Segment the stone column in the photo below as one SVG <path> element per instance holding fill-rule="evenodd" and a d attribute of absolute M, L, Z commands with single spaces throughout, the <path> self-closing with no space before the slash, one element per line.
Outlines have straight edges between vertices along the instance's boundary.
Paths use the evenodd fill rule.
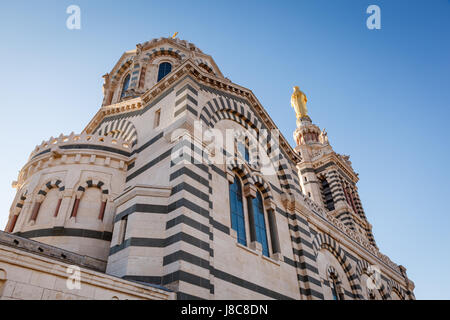
<path fill-rule="evenodd" d="M 60 200 L 61 202 L 59 206 L 57 214 L 55 209 L 55 221 L 54 226 L 57 227 L 64 227 L 66 219 L 70 219 L 73 208 L 72 200 L 73 194 L 73 190 L 69 189 L 63 190 L 65 191 L 60 192 Z"/>
<path fill-rule="evenodd" d="M 250 243 L 249 247 L 254 250 L 261 252 L 262 248 L 261 244 L 257 241 L 255 225 L 254 216 L 254 210 L 252 200 L 256 198 L 256 193 L 257 191 L 255 186 L 253 185 L 246 185 L 243 190 L 244 194 L 245 199 L 246 197 L 247 203 L 247 209 L 249 221 L 250 237 Z"/>
<path fill-rule="evenodd" d="M 71 218 L 76 218 L 77 214 L 80 201 L 80 199 L 78 198 L 76 198 L 74 204 L 71 215 Z"/>
<path fill-rule="evenodd" d="M 72 212 L 70 218 L 76 218 L 78 211 L 79 206 L 81 198 L 85 190 L 81 187 L 77 190 L 76 194 L 76 198 L 73 207 Z"/>
<path fill-rule="evenodd" d="M 275 207 L 276 209 L 275 203 L 271 200 L 269 199 L 265 201 L 264 206 L 266 210 L 268 217 L 269 230 L 272 248 L 272 255 L 275 260 L 280 260 L 281 258 L 281 250 L 279 240 L 278 230 L 276 221 L 275 212 Z"/>

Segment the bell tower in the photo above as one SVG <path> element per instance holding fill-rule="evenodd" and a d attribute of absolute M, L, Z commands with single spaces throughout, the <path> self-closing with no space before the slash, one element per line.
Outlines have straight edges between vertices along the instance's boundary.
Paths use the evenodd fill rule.
<path fill-rule="evenodd" d="M 302 156 L 302 161 L 297 166 L 300 182 L 305 195 L 322 206 L 345 225 L 365 238 L 375 247 L 377 247 L 372 232 L 372 227 L 367 220 L 358 194 L 357 183 L 359 179 L 357 174 L 353 169 L 349 156 L 336 153 L 331 146 L 325 129 L 321 130 L 318 126 L 313 123 L 307 112 L 305 94 L 294 87 L 294 92 L 291 99 L 291 103 L 297 114 L 297 127 L 293 134 L 296 145 L 295 150 Z"/>

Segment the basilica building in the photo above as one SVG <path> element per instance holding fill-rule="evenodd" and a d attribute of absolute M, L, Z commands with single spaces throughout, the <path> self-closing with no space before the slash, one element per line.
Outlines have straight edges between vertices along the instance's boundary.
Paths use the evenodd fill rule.
<path fill-rule="evenodd" d="M 287 103 L 285 114 L 298 124 L 294 134 L 295 146 L 290 145 L 252 91 L 232 82 L 224 76 L 212 57 L 191 43 L 177 38 L 159 38 L 137 45 L 135 49 L 124 53 L 110 72 L 104 76 L 104 99 L 101 107 L 82 132 L 52 137 L 36 146 L 13 185 L 17 192 L 12 204 L 5 232 L 0 232 L 0 297 L 6 299 L 191 299 L 396 300 L 414 300 L 414 283 L 407 277 L 406 268 L 393 262 L 379 250 L 358 194 L 358 177 L 348 156 L 334 152 L 326 132 L 316 125 L 308 115 L 306 94 L 296 87 L 291 98 L 292 109 Z M 78 275 L 79 285 L 69 286 L 69 280 Z"/>

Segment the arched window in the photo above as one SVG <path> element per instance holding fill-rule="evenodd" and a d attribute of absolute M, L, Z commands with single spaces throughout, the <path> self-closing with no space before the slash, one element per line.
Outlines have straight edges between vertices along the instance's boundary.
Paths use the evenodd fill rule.
<path fill-rule="evenodd" d="M 123 84 L 121 95 L 121 99 L 124 96 L 126 91 L 128 90 L 130 82 L 130 74 L 128 74 L 125 79 L 123 83 Z"/>
<path fill-rule="evenodd" d="M 47 224 L 51 224 L 52 221 L 55 215 L 56 210 L 58 206 L 59 199 L 59 195 L 60 191 L 56 188 L 51 188 L 47 193 L 45 197 L 40 206 L 39 213 L 36 219 L 36 223 L 42 225 Z"/>
<path fill-rule="evenodd" d="M 157 82 L 158 82 L 162 79 L 168 74 L 171 72 L 172 66 L 171 64 L 167 62 L 164 62 L 159 65 L 158 79 Z"/>
<path fill-rule="evenodd" d="M 78 190 L 82 194 L 77 194 L 72 208 L 71 218 L 77 218 L 79 222 L 91 222 L 95 219 L 103 221 L 107 203 L 107 198 L 104 196 L 110 194 L 104 183 L 100 181 L 93 182 L 92 180 L 87 180 L 83 185 L 79 186 Z"/>
<path fill-rule="evenodd" d="M 265 219 L 263 203 L 261 193 L 258 191 L 256 195 L 256 198 L 252 199 L 252 203 L 254 218 L 254 223 L 256 236 L 256 240 L 260 243 L 262 247 L 262 251 L 263 255 L 269 257 L 269 251 L 267 237 Z"/>
<path fill-rule="evenodd" d="M 80 200 L 77 216 L 77 222 L 93 222 L 98 220 L 99 213 L 102 206 L 102 190 L 99 188 L 93 187 L 85 190 Z"/>
<path fill-rule="evenodd" d="M 244 211 L 243 207 L 241 182 L 240 182 L 239 178 L 235 177 L 234 179 L 234 183 L 229 186 L 230 205 L 231 219 L 231 223 L 232 229 L 237 232 L 237 239 L 240 244 L 247 245 L 246 237 Z"/>

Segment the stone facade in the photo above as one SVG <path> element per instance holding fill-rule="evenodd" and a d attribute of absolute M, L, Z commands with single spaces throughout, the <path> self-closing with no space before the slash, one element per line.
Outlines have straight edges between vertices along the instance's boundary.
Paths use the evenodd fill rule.
<path fill-rule="evenodd" d="M 14 184 L 17 190 L 6 231 L 19 237 L 31 239 L 91 258 L 106 265 L 103 276 L 162 286 L 177 293 L 177 299 L 414 299 L 414 283 L 408 279 L 405 268 L 397 265 L 379 251 L 359 198 L 356 185 L 358 178 L 348 157 L 334 152 L 325 133 L 307 117 L 301 119 L 294 134 L 297 146 L 292 149 L 252 92 L 225 78 L 211 56 L 205 54 L 191 43 L 177 39 L 160 38 L 138 45 L 135 50 L 125 52 L 112 71 L 105 76 L 103 105 L 81 134 L 52 138 L 36 147 Z M 233 223 L 235 206 L 230 189 L 239 183 L 240 224 Z"/>

